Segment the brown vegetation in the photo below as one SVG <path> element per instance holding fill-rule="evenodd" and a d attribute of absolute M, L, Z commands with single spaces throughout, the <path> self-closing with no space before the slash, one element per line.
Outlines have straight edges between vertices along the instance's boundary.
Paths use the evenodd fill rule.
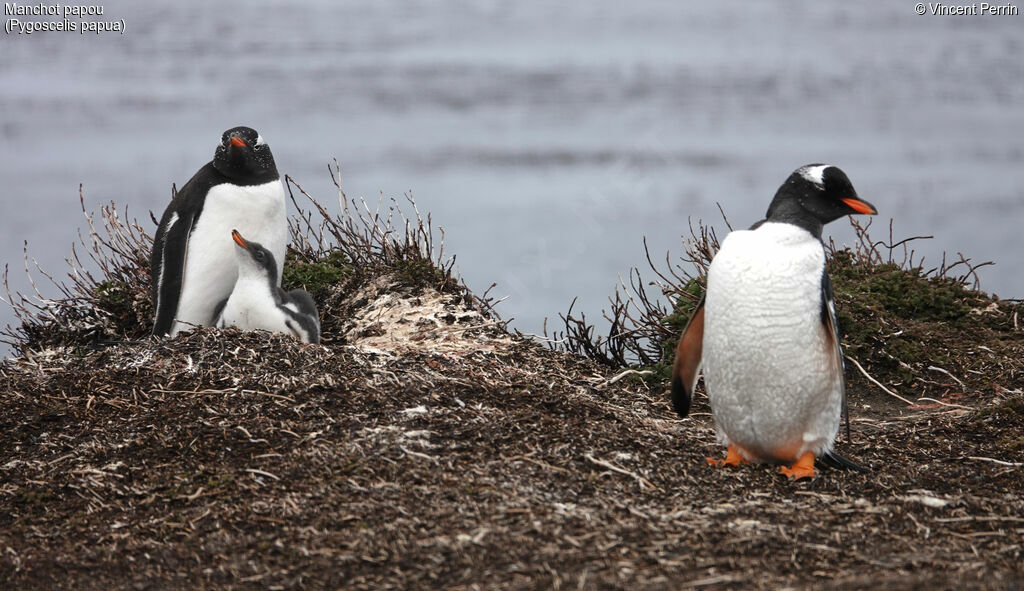
<path fill-rule="evenodd" d="M 19 355 L 0 365 L 0 577 L 11 588 L 97 589 L 102 588 L 600 589 L 770 588 L 815 586 L 901 588 L 1019 588 L 1024 580 L 1024 334 L 1018 324 L 1022 305 L 989 299 L 947 274 L 873 259 L 867 246 L 833 257 L 832 273 L 851 362 L 848 367 L 854 439 L 838 443 L 843 453 L 873 468 L 867 475 L 824 469 L 815 481 L 790 483 L 765 465 L 713 470 L 703 457 L 719 455 L 705 398 L 698 394 L 691 418 L 677 419 L 656 376 L 675 328 L 670 313 L 635 314 L 649 339 L 631 342 L 648 356 L 631 359 L 631 348 L 590 342 L 585 321 L 568 345 L 595 358 L 550 349 L 507 331 L 486 300 L 468 292 L 434 250 L 428 224 L 415 214 L 405 221 L 392 203 L 383 215 L 343 198 L 346 208 L 335 218 L 318 205 L 295 222 L 287 278 L 313 292 L 324 314 L 324 346 L 303 345 L 278 334 L 201 329 L 163 341 L 144 336 L 147 232 L 117 219 L 115 233 L 134 228 L 136 238 L 97 247 L 114 265 L 50 302 L 21 298 L 21 325 L 6 332 Z M 659 286 L 636 281 L 655 301 L 667 292 L 672 303 L 699 295 L 700 263 L 676 279 L 665 273 Z M 696 255 L 714 247 L 699 228 Z M 612 341 L 632 329 L 621 317 Z M 638 380 L 634 369 L 654 372 Z"/>

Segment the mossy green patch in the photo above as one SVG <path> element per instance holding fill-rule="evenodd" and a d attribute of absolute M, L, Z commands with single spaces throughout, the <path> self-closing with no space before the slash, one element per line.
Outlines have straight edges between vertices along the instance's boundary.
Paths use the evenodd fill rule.
<path fill-rule="evenodd" d="M 352 267 L 345 255 L 339 250 L 335 250 L 320 259 L 312 262 L 301 260 L 293 254 L 288 255 L 283 271 L 282 286 L 286 289 L 302 288 L 309 292 L 315 297 L 324 293 L 332 286 L 336 284 L 352 272 Z"/>
<path fill-rule="evenodd" d="M 671 378 L 672 362 L 678 341 L 678 337 L 684 330 L 694 310 L 704 293 L 704 284 L 697 278 L 691 278 L 683 287 L 680 294 L 676 299 L 672 311 L 660 321 L 669 329 L 669 336 L 660 342 L 663 362 L 659 362 L 638 368 L 642 370 L 648 370 L 654 373 L 637 376 L 649 385 L 656 386 L 663 384 Z"/>
<path fill-rule="evenodd" d="M 974 413 L 973 422 L 986 421 L 1024 421 L 1024 396 L 1014 396 L 998 403 L 978 410 Z"/>
<path fill-rule="evenodd" d="M 910 318 L 920 321 L 957 322 L 967 317 L 971 307 L 966 302 L 977 295 L 953 278 L 929 276 L 919 267 L 904 269 L 893 263 L 871 265 L 856 261 L 853 253 L 847 249 L 836 252 L 829 262 L 828 267 L 836 293 L 845 295 L 857 305 L 873 309 L 882 313 L 887 317 Z"/>
<path fill-rule="evenodd" d="M 652 365 L 642 367 L 638 370 L 645 371 L 650 371 L 653 373 L 638 375 L 629 377 L 642 381 L 651 387 L 659 387 L 665 384 L 671 379 L 672 365 L 668 363 L 663 363 L 659 362 Z M 674 352 L 668 352 L 668 358 L 670 359 L 674 356 Z"/>
<path fill-rule="evenodd" d="M 704 287 L 698 279 L 694 278 L 688 281 L 681 291 L 683 292 L 676 300 L 672 312 L 662 319 L 662 323 L 677 333 L 681 333 L 685 327 L 696 306 L 704 292 Z"/>
<path fill-rule="evenodd" d="M 1015 453 L 1024 453 L 1024 437 L 1015 438 L 1005 439 L 998 442 L 998 446 L 1003 449 Z"/>
<path fill-rule="evenodd" d="M 424 258 L 416 258 L 409 260 L 398 260 L 394 262 L 395 275 L 402 285 L 415 288 L 424 287 L 440 288 L 446 281 L 445 275 L 431 260 Z"/>
<path fill-rule="evenodd" d="M 54 500 L 54 496 L 51 492 L 43 490 L 26 490 L 20 494 L 22 502 L 28 505 L 40 505 L 45 506 L 50 504 Z"/>
<path fill-rule="evenodd" d="M 130 308 L 131 302 L 131 298 L 127 284 L 121 281 L 111 280 L 106 280 L 101 282 L 95 287 L 94 294 L 97 305 L 102 309 L 115 314 L 119 316 Z"/>

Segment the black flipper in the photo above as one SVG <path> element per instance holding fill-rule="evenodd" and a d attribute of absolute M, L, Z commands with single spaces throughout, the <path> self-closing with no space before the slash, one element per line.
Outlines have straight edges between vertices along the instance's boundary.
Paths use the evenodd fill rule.
<path fill-rule="evenodd" d="M 194 216 L 177 211 L 172 207 L 165 212 L 155 238 L 151 262 L 155 316 L 153 334 L 157 336 L 165 336 L 170 332 L 177 311 L 182 285 L 189 238 L 194 222 Z"/>
<path fill-rule="evenodd" d="M 224 328 L 221 325 L 221 316 L 225 307 L 230 297 L 226 298 L 219 302 L 215 308 L 212 319 L 211 324 L 219 328 Z"/>
<path fill-rule="evenodd" d="M 704 298 L 702 297 L 695 308 L 679 340 L 675 353 L 673 368 L 671 390 L 673 407 L 679 416 L 684 417 L 688 415 L 691 405 L 693 391 L 696 385 L 702 359 L 704 322 Z"/>
<path fill-rule="evenodd" d="M 822 302 L 821 319 L 831 343 L 833 363 L 838 374 L 842 396 L 842 411 L 845 418 L 848 443 L 850 439 L 850 421 L 848 404 L 846 394 L 845 365 L 840 342 L 840 336 L 831 283 L 828 274 L 823 268 L 821 281 L 822 289 L 821 298 Z M 824 453 L 820 458 L 824 464 L 834 468 L 845 469 L 860 472 L 870 472 L 869 468 L 860 465 L 832 451 Z"/>
<path fill-rule="evenodd" d="M 155 316 L 153 334 L 157 336 L 166 336 L 172 328 L 180 298 L 190 235 L 205 203 L 206 196 L 210 188 L 226 181 L 226 177 L 215 169 L 212 162 L 203 167 L 178 191 L 173 196 L 171 202 L 163 214 L 155 236 L 151 262 L 152 293 Z"/>

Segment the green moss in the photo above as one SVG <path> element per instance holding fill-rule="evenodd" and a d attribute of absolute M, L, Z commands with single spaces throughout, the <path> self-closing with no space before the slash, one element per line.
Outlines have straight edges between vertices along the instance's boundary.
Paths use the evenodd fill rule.
<path fill-rule="evenodd" d="M 672 312 L 662 319 L 662 323 L 670 329 L 673 335 L 680 335 L 685 328 L 697 304 L 703 295 L 704 287 L 698 279 L 694 278 L 689 280 L 683 288 L 682 292 L 689 295 L 680 295 L 675 302 Z M 678 338 L 679 337 L 675 336 L 662 342 L 663 359 L 672 359 Z"/>
<path fill-rule="evenodd" d="M 843 337 L 843 347 L 852 352 L 860 352 L 863 348 L 876 339 L 883 333 L 881 324 L 876 318 L 871 317 L 856 319 L 844 308 L 837 307 L 837 320 L 840 333 Z"/>
<path fill-rule="evenodd" d="M 207 490 L 214 490 L 220 488 L 231 486 L 235 480 L 232 476 L 211 476 L 207 479 L 206 486 Z"/>
<path fill-rule="evenodd" d="M 914 363 L 927 360 L 927 352 L 923 350 L 919 343 L 898 337 L 894 337 L 886 341 L 886 348 L 890 354 L 907 363 Z"/>
<path fill-rule="evenodd" d="M 324 293 L 331 286 L 336 284 L 353 271 L 346 256 L 340 251 L 335 250 L 324 257 L 314 262 L 301 261 L 292 253 L 287 257 L 283 271 L 282 286 L 286 289 L 302 288 L 309 292 L 315 297 Z"/>
<path fill-rule="evenodd" d="M 21 495 L 23 502 L 30 505 L 48 505 L 52 501 L 54 497 L 52 493 L 48 491 L 26 490 Z"/>
<path fill-rule="evenodd" d="M 94 295 L 97 305 L 102 309 L 113 313 L 120 316 L 131 306 L 131 300 L 128 287 L 124 282 L 111 280 L 105 280 L 97 285 L 94 291 Z"/>
<path fill-rule="evenodd" d="M 631 376 L 627 379 L 633 379 L 640 380 L 650 387 L 659 387 L 666 383 L 671 379 L 672 367 L 672 363 L 663 363 L 659 362 L 649 366 L 638 368 L 641 371 L 647 370 L 653 372 L 650 374 Z M 674 351 L 670 351 L 667 358 L 671 361 L 674 356 Z"/>
<path fill-rule="evenodd" d="M 930 276 L 926 276 L 921 268 L 901 269 L 897 264 L 865 265 L 854 260 L 854 256 L 848 249 L 835 253 L 829 263 L 829 271 L 836 294 L 848 296 L 856 305 L 872 309 L 889 317 L 913 319 L 920 321 L 956 322 L 966 318 L 971 307 L 965 302 L 975 295 L 954 279 Z"/>
<path fill-rule="evenodd" d="M 440 287 L 445 281 L 445 274 L 432 263 L 429 259 L 421 258 L 417 258 L 409 261 L 401 260 L 394 264 L 396 276 L 402 284 L 411 287 Z"/>
<path fill-rule="evenodd" d="M 631 376 L 631 379 L 641 380 L 652 387 L 659 387 L 671 379 L 672 365 L 679 336 L 685 328 L 692 314 L 704 291 L 704 285 L 696 277 L 688 281 L 682 290 L 682 294 L 676 300 L 672 311 L 660 321 L 670 330 L 670 336 L 660 343 L 663 361 L 647 366 L 636 368 L 642 371 L 651 371 L 651 374 L 640 376 Z"/>
<path fill-rule="evenodd" d="M 1024 420 L 1024 396 L 1016 396 L 1004 400 L 997 404 L 980 409 L 974 413 L 974 420 L 1000 420 L 1019 421 Z"/>

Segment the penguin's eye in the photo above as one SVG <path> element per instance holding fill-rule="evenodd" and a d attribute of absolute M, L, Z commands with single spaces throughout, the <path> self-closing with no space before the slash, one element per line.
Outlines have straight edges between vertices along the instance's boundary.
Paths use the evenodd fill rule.
<path fill-rule="evenodd" d="M 263 144 L 258 144 L 253 148 L 257 151 L 261 151 L 264 149 L 265 145 Z"/>
<path fill-rule="evenodd" d="M 255 258 L 258 260 L 263 260 L 264 258 L 264 253 L 260 251 L 257 251 L 255 254 Z"/>

